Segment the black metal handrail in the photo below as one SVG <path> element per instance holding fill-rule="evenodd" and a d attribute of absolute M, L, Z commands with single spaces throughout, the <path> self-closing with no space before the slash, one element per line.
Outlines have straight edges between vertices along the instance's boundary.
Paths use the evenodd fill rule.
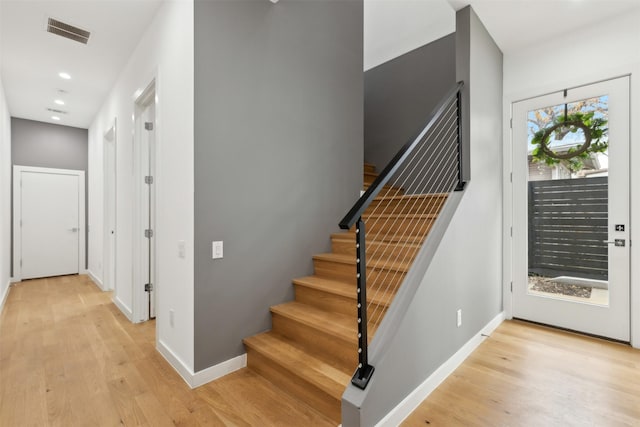
<path fill-rule="evenodd" d="M 418 153 L 428 141 L 427 135 L 436 125 L 444 114 L 452 110 L 455 104 L 455 124 L 457 128 L 455 134 L 456 149 L 455 162 L 457 169 L 455 173 L 455 186 L 452 191 L 460 191 L 464 189 L 465 183 L 463 179 L 463 152 L 461 126 L 461 94 L 464 83 L 459 81 L 446 95 L 434 109 L 427 123 L 417 136 L 406 143 L 398 152 L 340 222 L 339 227 L 347 230 L 355 225 L 356 243 L 357 305 L 358 325 L 358 368 L 352 379 L 352 384 L 362 389 L 366 387 L 374 371 L 374 367 L 369 364 L 368 357 L 367 281 L 365 227 L 365 222 L 362 217 L 366 210 L 389 181 L 404 167 L 415 160 L 411 156 L 414 151 L 416 157 L 421 156 L 417 161 L 422 161 L 423 154 Z M 409 174 L 416 174 L 414 167 Z"/>

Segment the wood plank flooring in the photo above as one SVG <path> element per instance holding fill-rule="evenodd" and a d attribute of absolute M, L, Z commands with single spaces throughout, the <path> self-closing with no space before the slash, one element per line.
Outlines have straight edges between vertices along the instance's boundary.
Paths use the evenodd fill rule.
<path fill-rule="evenodd" d="M 65 276 L 56 278 L 25 281 L 13 286 L 0 319 L 0 426 L 251 426 L 336 426 L 316 411 L 281 393 L 277 387 L 248 369 L 243 369 L 192 391 L 155 349 L 155 323 L 131 324 L 111 302 L 111 294 L 102 292 L 85 276 Z"/>
<path fill-rule="evenodd" d="M 283 394 L 276 386 L 250 370 L 244 369 L 194 390 L 190 389 L 155 349 L 154 323 L 131 324 L 110 301 L 111 295 L 100 291 L 86 276 L 68 276 L 57 278 L 26 281 L 13 286 L 0 319 L 0 426 L 336 426 L 316 411 Z M 640 351 L 622 345 L 520 322 L 504 322 L 403 424 L 408 426 L 640 426 Z"/>
<path fill-rule="evenodd" d="M 581 426 L 640 426 L 640 351 L 623 345 L 518 321 L 506 321 L 446 380 L 404 421 L 403 426 Z"/>

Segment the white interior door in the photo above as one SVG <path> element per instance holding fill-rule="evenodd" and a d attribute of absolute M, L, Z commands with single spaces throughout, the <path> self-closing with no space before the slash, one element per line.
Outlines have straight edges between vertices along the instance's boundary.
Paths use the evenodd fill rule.
<path fill-rule="evenodd" d="M 115 123 L 105 135 L 104 140 L 104 224 L 105 228 L 104 235 L 105 237 L 103 250 L 104 254 L 104 289 L 109 290 L 115 289 L 116 267 L 116 205 L 117 201 L 116 178 L 116 125 Z"/>
<path fill-rule="evenodd" d="M 624 77 L 513 103 L 513 316 L 534 321 L 624 341 L 630 340 L 629 237 L 629 78 Z M 562 117 L 563 111 L 593 113 L 593 117 L 605 119 L 608 130 L 607 150 L 602 153 L 592 153 L 578 165 L 565 162 L 553 165 L 533 161 L 535 146 L 531 144 L 533 133 L 554 114 Z M 558 135 L 547 143 L 555 155 L 569 154 L 584 142 L 584 133 L 580 130 Z"/>
<path fill-rule="evenodd" d="M 143 211 L 146 222 L 146 228 L 153 231 L 147 241 L 146 249 L 144 258 L 146 282 L 152 285 L 148 289 L 148 318 L 153 320 L 156 316 L 156 295 L 155 264 L 155 241 L 154 234 L 157 230 L 155 224 L 155 190 L 156 186 L 154 181 L 155 173 L 155 102 L 150 102 L 143 113 L 143 117 L 145 124 L 145 134 L 143 138 L 143 154 L 145 175 L 150 178 L 145 180 L 144 203 Z"/>
<path fill-rule="evenodd" d="M 13 228 L 19 232 L 15 234 L 15 247 L 14 256 L 17 255 L 19 264 L 16 270 L 21 279 L 37 278 L 80 273 L 84 258 L 84 172 L 48 169 L 15 167 L 14 178 L 18 193 L 14 193 L 14 212 L 17 226 Z"/>

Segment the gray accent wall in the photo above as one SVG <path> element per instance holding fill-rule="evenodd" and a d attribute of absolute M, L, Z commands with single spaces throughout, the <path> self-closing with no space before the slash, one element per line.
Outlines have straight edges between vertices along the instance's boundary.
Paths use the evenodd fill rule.
<path fill-rule="evenodd" d="M 88 163 L 88 130 L 84 129 L 12 117 L 11 122 L 11 143 L 12 165 L 64 169 L 81 170 L 85 172 L 85 215 L 88 215 Z M 88 231 L 85 226 L 85 242 L 88 242 Z M 85 218 L 85 224 L 88 224 L 88 218 Z M 86 254 L 88 260 L 88 246 Z"/>
<path fill-rule="evenodd" d="M 364 156 L 366 162 L 374 164 L 380 171 L 406 142 L 417 135 L 427 123 L 430 113 L 447 92 L 455 83 L 455 36 L 451 34 L 380 65 L 365 72 L 365 107 L 364 123 L 365 149 Z"/>
<path fill-rule="evenodd" d="M 265 0 L 195 1 L 195 371 L 199 371 L 244 353 L 243 338 L 271 328 L 269 306 L 293 300 L 292 278 L 312 274 L 312 254 L 330 251 L 330 233 L 338 230 L 337 224 L 359 196 L 362 183 L 363 147 L 363 1 L 308 1 L 282 0 L 275 4 Z M 224 258 L 211 260 L 212 241 L 224 241 Z"/>
<path fill-rule="evenodd" d="M 468 342 L 475 337 L 493 320 L 499 317 L 503 309 L 502 300 L 502 57 L 501 52 L 472 9 L 468 7 L 457 12 L 457 30 L 467 35 L 456 39 L 456 49 L 469 59 L 458 65 L 466 68 L 457 71 L 458 81 L 464 74 L 469 92 L 465 100 L 469 105 L 470 170 L 471 178 L 463 194 L 456 193 L 448 203 L 455 201 L 459 203 L 443 236 L 430 261 L 423 277 L 419 288 L 408 302 L 396 297 L 388 313 L 399 312 L 399 316 L 385 318 L 378 331 L 395 331 L 383 337 L 371 348 L 371 362 L 376 369 L 371 380 L 364 392 L 350 385 L 343 396 L 343 427 L 375 425 Z M 462 326 L 456 327 L 456 312 L 462 309 Z M 406 303 L 407 310 L 397 310 L 397 305 Z M 415 264 L 410 271 L 419 270 Z M 441 231 L 435 228 L 431 233 Z M 425 253 L 426 246 L 419 256 Z"/>

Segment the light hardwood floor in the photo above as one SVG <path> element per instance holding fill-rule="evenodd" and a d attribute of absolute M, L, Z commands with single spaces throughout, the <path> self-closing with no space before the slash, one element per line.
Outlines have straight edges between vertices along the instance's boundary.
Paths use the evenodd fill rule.
<path fill-rule="evenodd" d="M 284 395 L 273 385 L 252 371 L 244 369 L 192 391 L 155 349 L 155 323 L 131 324 L 110 301 L 111 293 L 102 293 L 87 276 L 66 276 L 57 278 L 26 281 L 13 286 L 0 319 L 0 427 L 40 426 L 151 426 L 336 426 L 315 411 Z"/>
<path fill-rule="evenodd" d="M 132 325 L 110 301 L 111 293 L 103 293 L 85 276 L 68 276 L 58 278 L 27 281 L 13 286 L 0 319 L 0 426 L 221 426 L 326 426 L 335 425 L 314 410 L 282 394 L 278 388 L 250 370 L 244 369 L 192 391 L 155 349 L 153 322 Z M 626 346 L 524 323 L 506 321 L 403 423 L 411 426 L 640 426 L 640 352 Z"/>
<path fill-rule="evenodd" d="M 563 426 L 640 426 L 640 352 L 627 346 L 518 321 L 506 321 L 437 389 L 405 421 L 403 426 Z"/>

